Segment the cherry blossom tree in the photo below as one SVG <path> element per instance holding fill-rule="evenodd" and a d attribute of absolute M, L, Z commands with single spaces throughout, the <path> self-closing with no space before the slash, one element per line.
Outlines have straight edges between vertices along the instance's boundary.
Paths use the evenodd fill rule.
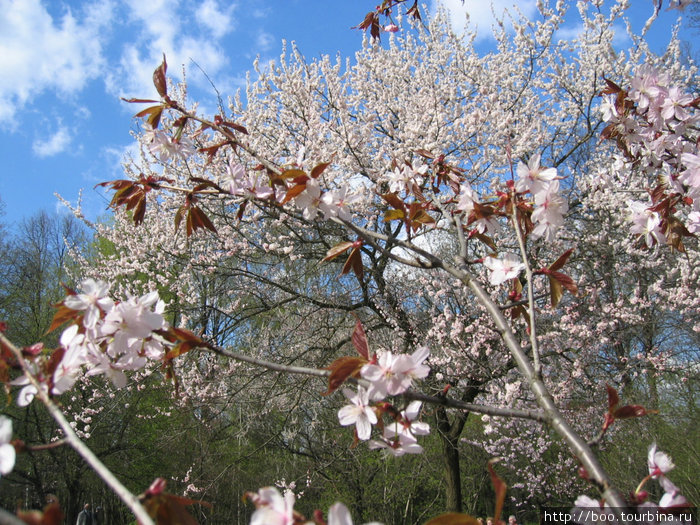
<path fill-rule="evenodd" d="M 185 87 L 168 84 L 165 58 L 153 75 L 160 100 L 128 100 L 151 105 L 139 112 L 141 157 L 125 167 L 127 178 L 103 184 L 114 192 L 115 224 L 95 227 L 116 248 L 113 256 L 84 267 L 85 281 L 62 302 L 54 325 L 70 322 L 53 360 L 38 364 L 4 341 L 7 358 L 24 372 L 13 380 L 24 403 L 36 396 L 49 405 L 82 374 L 104 374 L 118 389 L 126 385 L 127 372 L 161 364 L 187 399 L 214 399 L 237 394 L 247 382 L 233 376 L 248 366 L 328 379 L 327 394 L 339 399 L 338 424 L 352 429 L 356 441 L 397 456 L 421 452 L 420 438 L 432 429 L 420 417 L 423 404 L 437 404 L 434 424 L 443 443 L 447 510 L 461 511 L 459 438 L 471 413 L 488 417 L 485 447 L 512 468 L 520 457 L 531 457 L 529 482 L 521 482 L 525 499 L 558 478 L 543 496 L 576 495 L 575 470 L 596 487 L 598 497 L 615 508 L 647 504 L 640 487 L 627 501 L 591 449 L 606 439 L 615 420 L 647 415 L 653 408 L 621 403 L 615 383 L 626 402 L 634 378 L 647 376 L 650 390 L 659 389 L 658 373 L 694 374 L 698 331 L 697 267 L 697 97 L 688 89 L 696 70 L 682 67 L 675 37 L 663 56 L 655 56 L 637 34 L 629 51 L 614 48 L 615 26 L 624 19 L 627 3 L 579 2 L 580 33 L 570 41 L 560 37 L 568 6 L 540 4 L 538 20 L 515 22 L 513 35 L 501 30 L 494 53 L 479 54 L 473 40 L 454 34 L 443 14 L 421 23 L 387 26 L 388 43 L 367 38 L 352 62 L 325 57 L 309 62 L 292 45 L 271 66 L 256 65 L 257 78 L 249 81 L 245 95 L 232 98 L 227 115 L 201 116 L 187 99 Z M 248 495 L 256 509 L 251 522 L 301 523 L 292 496 L 265 487 Z M 297 382 L 294 390 L 263 381 L 246 393 L 267 399 L 262 413 L 295 409 L 309 383 Z M 176 506 L 157 482 L 139 500 L 150 510 Z M 682 503 L 680 491 L 661 473 L 662 507 Z M 386 2 L 361 25 L 377 37 L 377 17 L 401 2 Z M 327 523 L 352 523 L 346 507 L 333 506 Z M 496 494 L 497 520 L 505 487 L 489 463 Z M 599 405 L 575 406 L 594 389 L 602 394 Z M 552 429 L 564 445 L 560 447 L 542 425 Z"/>

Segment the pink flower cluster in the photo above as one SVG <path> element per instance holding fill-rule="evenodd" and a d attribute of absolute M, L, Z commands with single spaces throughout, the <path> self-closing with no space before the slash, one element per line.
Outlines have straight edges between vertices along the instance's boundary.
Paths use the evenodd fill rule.
<path fill-rule="evenodd" d="M 345 388 L 343 392 L 351 403 L 341 408 L 338 413 L 339 423 L 344 426 L 355 425 L 358 439 L 367 440 L 371 437 L 372 426 L 379 422 L 376 408 L 370 405 L 370 401 L 381 401 L 388 395 L 392 396 L 400 394 L 409 389 L 415 379 L 423 379 L 428 375 L 430 368 L 423 363 L 429 355 L 429 349 L 422 345 L 412 355 L 404 354 L 395 355 L 390 351 L 383 352 L 376 361 L 364 365 L 360 372 L 362 378 L 370 382 L 369 388 L 358 387 L 357 393 Z M 394 423 L 385 426 L 381 438 L 370 442 L 369 447 L 373 449 L 384 448 L 394 455 L 398 456 L 408 453 L 421 453 L 423 449 L 417 442 L 416 436 L 429 434 L 429 424 L 416 421 L 420 412 L 421 402 L 415 401 L 399 414 Z"/>
<path fill-rule="evenodd" d="M 127 385 L 124 371 L 142 369 L 149 360 L 161 360 L 164 354 L 163 341 L 153 332 L 167 329 L 168 325 L 163 316 L 164 304 L 155 291 L 139 297 L 132 297 L 122 302 L 114 302 L 108 295 L 109 287 L 105 282 L 86 279 L 81 283 L 82 293 L 67 296 L 63 303 L 66 308 L 82 313 L 79 324 L 72 324 L 63 331 L 59 341 L 64 353 L 50 380 L 42 375 L 36 363 L 28 362 L 29 371 L 47 392 L 51 384 L 51 395 L 58 395 L 72 388 L 85 366 L 87 376 L 105 374 L 118 389 Z M 10 384 L 23 386 L 18 396 L 18 405 L 27 406 L 39 391 L 24 373 Z"/>
<path fill-rule="evenodd" d="M 292 525 L 296 523 L 314 523 L 304 521 L 303 517 L 295 513 L 294 509 L 295 497 L 294 493 L 290 490 L 285 491 L 284 496 L 274 487 L 263 487 L 256 493 L 248 493 L 247 496 L 257 508 L 251 518 L 250 525 Z M 354 525 L 348 508 L 343 504 L 338 502 L 331 506 L 328 513 L 327 525 Z M 382 525 L 375 521 L 365 525 Z"/>
<path fill-rule="evenodd" d="M 697 113 L 697 100 L 678 86 L 670 85 L 670 77 L 650 67 L 642 67 L 631 81 L 630 88 L 623 99 L 624 92 L 606 94 L 600 107 L 604 120 L 608 122 L 607 135 L 618 140 L 628 160 L 638 166 L 651 180 L 651 184 L 678 198 L 677 204 L 691 203 L 692 209 L 687 215 L 686 226 L 689 233 L 700 232 L 700 157 L 698 147 L 700 117 Z M 668 220 L 661 212 L 669 207 L 672 212 L 675 204 L 660 206 L 661 199 L 652 193 L 650 202 L 632 201 L 628 203 L 632 232 L 643 236 L 646 246 L 665 243 Z"/>
<path fill-rule="evenodd" d="M 564 224 L 564 215 L 568 210 L 568 204 L 559 193 L 560 188 L 556 168 L 540 168 L 540 154 L 535 154 L 529 160 L 527 166 L 521 161 L 517 167 L 518 180 L 515 187 L 518 192 L 529 192 L 533 195 L 535 207 L 531 217 L 535 227 L 531 234 L 533 239 L 543 238 L 547 242 L 551 242 L 555 239 L 557 231 Z"/>
<path fill-rule="evenodd" d="M 666 476 L 675 466 L 670 457 L 664 452 L 657 450 L 657 446 L 654 442 L 649 449 L 647 462 L 649 473 L 640 484 L 634 495 L 636 499 L 636 507 L 632 513 L 636 516 L 648 516 L 652 517 L 662 513 L 670 512 L 676 509 L 688 506 L 688 502 L 676 485 L 671 482 Z M 575 501 L 575 507 L 572 511 L 572 515 L 586 518 L 576 521 L 584 525 L 598 523 L 611 515 L 611 508 L 606 504 L 584 495 L 580 495 Z M 647 501 L 648 493 L 642 490 L 643 486 L 650 479 L 657 479 L 664 491 L 664 495 L 660 499 L 658 503 Z M 655 523 L 653 519 L 626 520 L 638 523 Z"/>
<path fill-rule="evenodd" d="M 144 133 L 144 140 L 148 145 L 149 151 L 162 162 L 167 162 L 173 159 L 185 160 L 190 157 L 196 152 L 196 148 L 191 139 L 186 137 L 174 138 L 162 131 L 146 125 L 146 129 Z"/>
<path fill-rule="evenodd" d="M 12 436 L 12 422 L 8 417 L 0 415 L 0 476 L 8 474 L 13 469 L 16 458 L 16 452 L 14 446 L 10 443 Z"/>

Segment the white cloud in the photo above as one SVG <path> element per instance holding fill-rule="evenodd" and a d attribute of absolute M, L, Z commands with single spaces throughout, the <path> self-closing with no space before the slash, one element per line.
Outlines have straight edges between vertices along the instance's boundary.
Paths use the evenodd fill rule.
<path fill-rule="evenodd" d="M 165 53 L 168 65 L 168 76 L 177 79 L 182 79 L 182 66 L 188 69 L 188 82 L 200 86 L 209 85 L 197 68 L 190 67 L 193 61 L 215 81 L 220 72 L 225 71 L 228 61 L 220 41 L 234 26 L 231 17 L 233 6 L 223 11 L 215 0 L 206 0 L 194 13 L 196 19 L 207 28 L 201 35 L 196 24 L 182 24 L 189 14 L 179 1 L 171 0 L 152 0 L 147 5 L 141 0 L 127 0 L 128 15 L 136 30 L 136 40 L 123 46 L 118 66 L 107 77 L 107 88 L 109 92 L 120 96 L 144 98 L 158 98 L 152 80 L 153 71 L 160 63 Z"/>
<path fill-rule="evenodd" d="M 206 0 L 195 10 L 195 17 L 198 23 L 211 32 L 212 36 L 218 39 L 226 35 L 235 27 L 232 14 L 236 6 L 232 4 L 223 10 L 216 0 Z"/>
<path fill-rule="evenodd" d="M 113 10 L 111 0 L 99 0 L 86 5 L 79 18 L 69 9 L 58 19 L 54 19 L 39 0 L 0 0 L 0 101 L 0 123 L 10 124 L 16 113 L 34 97 L 45 91 L 55 91 L 64 96 L 71 95 L 83 89 L 88 82 L 98 76 L 103 62 L 102 48 L 104 27 L 111 22 Z"/>
<path fill-rule="evenodd" d="M 584 36 L 585 26 L 580 22 L 579 24 L 572 26 L 566 26 L 559 29 L 555 34 L 555 38 L 559 41 L 564 40 L 568 41 L 580 38 L 580 37 Z M 616 46 L 621 47 L 630 43 L 630 38 L 625 27 L 621 24 L 613 24 L 613 34 L 612 43 Z"/>
<path fill-rule="evenodd" d="M 274 39 L 273 35 L 265 31 L 261 31 L 258 35 L 256 41 L 256 51 L 264 52 L 269 50 L 272 46 Z"/>
<path fill-rule="evenodd" d="M 527 18 L 532 18 L 537 11 L 536 0 L 475 0 L 465 0 L 434 0 L 432 12 L 436 11 L 438 5 L 444 7 L 449 15 L 453 29 L 458 33 L 472 32 L 476 31 L 478 40 L 493 38 L 493 28 L 497 26 L 497 21 L 502 19 L 507 28 L 511 26 L 509 16 L 517 20 L 521 13 Z"/>
<path fill-rule="evenodd" d="M 33 142 L 32 147 L 33 152 L 39 157 L 43 158 L 56 155 L 66 150 L 72 141 L 72 137 L 67 127 L 59 124 L 58 130 L 45 139 L 38 139 Z"/>

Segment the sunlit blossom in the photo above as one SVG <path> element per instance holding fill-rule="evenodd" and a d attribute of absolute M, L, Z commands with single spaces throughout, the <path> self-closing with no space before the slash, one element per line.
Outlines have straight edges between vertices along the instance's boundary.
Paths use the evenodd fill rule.
<path fill-rule="evenodd" d="M 10 442 L 12 438 L 12 420 L 3 415 L 0 415 L 0 476 L 9 474 L 14 467 L 16 456 L 16 452 L 14 447 Z"/>

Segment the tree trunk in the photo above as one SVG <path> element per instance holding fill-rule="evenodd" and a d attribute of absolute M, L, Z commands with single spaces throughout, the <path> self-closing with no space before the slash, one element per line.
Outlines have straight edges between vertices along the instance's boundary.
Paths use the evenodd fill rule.
<path fill-rule="evenodd" d="M 456 412 L 451 422 L 444 407 L 439 407 L 436 414 L 438 434 L 441 438 L 445 479 L 446 501 L 446 512 L 462 512 L 463 508 L 459 451 L 459 441 L 465 424 L 469 415 L 467 411 Z M 478 385 L 467 387 L 462 396 L 462 402 L 473 402 L 480 390 Z"/>

